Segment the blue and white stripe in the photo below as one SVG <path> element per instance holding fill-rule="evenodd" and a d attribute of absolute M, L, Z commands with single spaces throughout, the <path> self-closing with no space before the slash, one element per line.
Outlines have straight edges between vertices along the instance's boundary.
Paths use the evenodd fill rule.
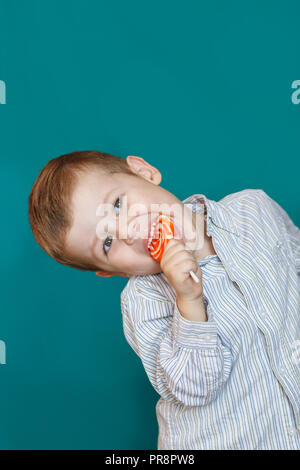
<path fill-rule="evenodd" d="M 155 406 L 159 426 L 158 449 L 300 449 L 300 232 L 283 209 L 262 190 L 247 189 L 227 196 L 218 202 L 208 199 L 200 193 L 182 201 L 196 211 L 205 209 L 206 231 L 212 239 L 216 254 L 198 260 L 203 276 L 203 289 L 208 318 L 207 322 L 190 321 L 181 316 L 177 308 L 175 292 L 163 273 L 131 277 L 121 294 L 124 334 L 129 344 L 140 358 L 150 381 L 161 397 Z"/>

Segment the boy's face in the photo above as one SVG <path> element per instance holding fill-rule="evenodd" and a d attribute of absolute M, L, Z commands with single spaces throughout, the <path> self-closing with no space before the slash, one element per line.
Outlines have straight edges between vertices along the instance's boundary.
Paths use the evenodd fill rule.
<path fill-rule="evenodd" d="M 102 276 L 119 275 L 143 275 L 161 272 L 160 263 L 152 258 L 147 247 L 151 225 L 158 215 L 161 209 L 164 214 L 167 207 L 173 207 L 180 208 L 181 213 L 186 210 L 183 203 L 171 193 L 159 186 L 161 179 L 161 175 L 159 171 L 139 157 L 128 156 L 126 160 L 134 175 L 119 173 L 108 175 L 100 169 L 93 168 L 80 175 L 72 197 L 71 208 L 73 215 L 73 224 L 67 235 L 66 248 L 68 254 L 83 262 L 97 266 L 106 273 Z M 183 238 L 182 226 L 180 217 L 174 217 L 175 237 Z M 192 227 L 190 217 L 185 215 L 184 233 Z"/>

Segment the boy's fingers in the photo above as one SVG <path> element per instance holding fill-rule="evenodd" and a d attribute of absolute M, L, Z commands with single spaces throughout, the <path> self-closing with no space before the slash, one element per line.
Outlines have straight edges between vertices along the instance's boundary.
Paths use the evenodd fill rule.
<path fill-rule="evenodd" d="M 186 272 L 192 271 L 196 273 L 198 267 L 196 261 L 193 259 L 183 259 L 180 261 L 176 262 L 176 264 L 172 265 L 172 268 L 176 268 L 181 271 Z"/>
<path fill-rule="evenodd" d="M 174 252 L 180 249 L 185 249 L 185 246 L 182 240 L 176 240 L 173 238 L 170 240 L 169 240 L 165 247 L 164 252 L 164 253 L 168 253 L 172 251 L 174 251 Z"/>
<path fill-rule="evenodd" d="M 175 267 L 176 266 L 179 264 L 184 263 L 195 262 L 194 258 L 188 253 L 184 250 L 177 252 L 171 254 L 171 255 L 168 259 L 168 264 Z"/>
<path fill-rule="evenodd" d="M 178 243 L 178 241 L 171 239 L 167 244 L 164 250 L 161 261 L 162 262 L 164 263 L 171 258 L 174 254 L 185 250 L 184 243 L 182 242 Z"/>

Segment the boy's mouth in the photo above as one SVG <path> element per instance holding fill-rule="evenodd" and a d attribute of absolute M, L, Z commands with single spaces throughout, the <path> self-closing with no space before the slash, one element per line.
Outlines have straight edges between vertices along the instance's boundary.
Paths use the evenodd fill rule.
<path fill-rule="evenodd" d="M 158 217 L 160 216 L 156 216 L 155 220 L 151 223 L 151 219 L 150 222 L 149 226 L 148 239 L 147 248 L 150 249 L 151 244 L 153 237 L 155 234 L 155 228 L 158 221 Z"/>
<path fill-rule="evenodd" d="M 147 248 L 150 249 L 151 243 L 154 237 L 155 236 L 159 236 L 159 235 L 156 230 L 157 222 L 158 224 L 159 215 L 157 215 L 155 219 L 149 226 L 149 231 Z M 181 232 L 177 227 L 173 221 L 174 226 L 175 230 L 175 238 L 182 238 L 182 236 Z"/>
<path fill-rule="evenodd" d="M 154 218 L 154 219 L 150 217 L 148 229 L 148 238 L 144 238 L 143 242 L 145 250 L 150 255 L 150 251 L 151 243 L 154 238 L 154 237 L 158 237 L 159 235 L 156 230 L 155 231 L 159 218 L 160 214 L 157 214 Z M 182 238 L 182 234 L 181 232 L 173 220 L 175 232 L 175 238 L 180 239 Z"/>

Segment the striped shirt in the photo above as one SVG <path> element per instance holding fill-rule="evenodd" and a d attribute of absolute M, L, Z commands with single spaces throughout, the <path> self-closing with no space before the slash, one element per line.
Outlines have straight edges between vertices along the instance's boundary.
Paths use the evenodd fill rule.
<path fill-rule="evenodd" d="M 131 277 L 121 293 L 121 304 L 124 334 L 129 344 L 140 358 L 150 381 L 160 397 L 156 405 L 156 412 L 159 428 L 158 449 L 300 449 L 300 231 L 282 208 L 262 190 L 248 189 L 224 197 L 218 202 L 210 200 L 200 193 L 181 201 L 195 211 L 204 211 L 207 235 L 211 237 L 216 254 L 197 260 L 203 275 L 203 294 L 208 322 L 191 321 L 184 318 L 177 308 L 175 292 L 164 273 Z"/>

